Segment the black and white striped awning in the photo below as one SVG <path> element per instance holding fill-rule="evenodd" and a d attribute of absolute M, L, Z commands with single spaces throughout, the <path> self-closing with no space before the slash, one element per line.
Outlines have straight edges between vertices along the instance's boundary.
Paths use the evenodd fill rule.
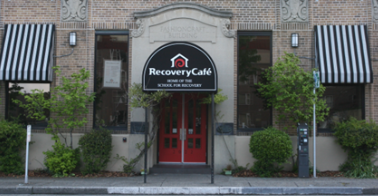
<path fill-rule="evenodd" d="M 55 25 L 51 24 L 8 24 L 5 25 L 0 65 L 0 81 L 16 81 L 21 82 L 25 81 L 32 82 L 52 82 L 52 76 L 53 56 L 54 41 Z"/>
<path fill-rule="evenodd" d="M 335 84 L 362 83 L 373 83 L 373 76 L 370 57 L 369 46 L 367 31 L 367 27 L 363 25 L 328 25 L 326 26 L 315 26 L 315 42 L 317 62 L 320 70 L 320 79 L 321 83 Z"/>

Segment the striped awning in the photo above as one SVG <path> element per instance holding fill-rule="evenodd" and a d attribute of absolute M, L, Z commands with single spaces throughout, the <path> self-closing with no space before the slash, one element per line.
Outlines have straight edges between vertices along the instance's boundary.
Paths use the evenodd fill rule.
<path fill-rule="evenodd" d="M 367 27 L 364 25 L 328 25 L 326 26 L 315 26 L 315 47 L 317 62 L 320 72 L 320 79 L 321 83 L 334 84 L 339 84 L 358 83 L 360 84 L 373 82 L 373 76 L 371 64 L 367 31 Z"/>
<path fill-rule="evenodd" d="M 53 55 L 54 41 L 55 25 L 51 24 L 6 24 L 4 30 L 4 35 L 2 45 L 2 50 L 0 63 L 0 81 L 37 82 L 52 82 L 52 77 Z"/>

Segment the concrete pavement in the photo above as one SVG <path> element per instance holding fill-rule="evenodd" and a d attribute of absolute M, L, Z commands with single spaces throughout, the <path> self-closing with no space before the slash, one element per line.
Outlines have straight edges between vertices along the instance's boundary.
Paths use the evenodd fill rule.
<path fill-rule="evenodd" d="M 324 177 L 314 178 L 269 178 L 243 177 L 233 177 L 221 175 L 214 175 L 215 183 L 211 184 L 211 176 L 207 174 L 187 174 L 183 175 L 173 174 L 156 174 L 147 176 L 147 183 L 143 183 L 143 176 L 129 177 L 91 178 L 67 177 L 69 178 L 35 178 L 31 177 L 28 184 L 24 184 L 24 178 L 0 178 L 0 194 L 189 194 L 198 195 L 241 194 L 263 194 L 286 195 L 378 195 L 378 179 L 353 179 L 337 177 L 338 178 L 328 178 Z"/>

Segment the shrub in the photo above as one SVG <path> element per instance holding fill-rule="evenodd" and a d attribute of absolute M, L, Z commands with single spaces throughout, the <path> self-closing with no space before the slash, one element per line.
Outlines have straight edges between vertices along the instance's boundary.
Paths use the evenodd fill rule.
<path fill-rule="evenodd" d="M 7 173 L 22 174 L 24 170 L 23 169 L 23 161 L 20 155 L 20 150 L 24 148 L 26 143 L 26 129 L 22 125 L 17 123 L 4 120 L 0 120 L 0 171 Z"/>
<path fill-rule="evenodd" d="M 117 153 L 116 157 L 113 157 L 117 160 L 122 160 L 125 164 L 123 165 L 123 169 L 124 173 L 131 174 L 132 174 L 134 173 L 133 169 L 134 171 L 134 164 L 137 161 L 139 160 L 135 159 L 131 159 L 129 160 L 123 156 L 121 156 L 118 154 Z"/>
<path fill-rule="evenodd" d="M 84 167 L 81 173 L 86 174 L 97 173 L 104 169 L 107 165 L 110 159 L 112 148 L 112 139 L 110 131 L 105 129 L 100 129 L 98 130 L 93 130 L 89 133 L 85 134 L 84 136 L 80 138 L 79 143 L 83 160 Z"/>
<path fill-rule="evenodd" d="M 257 160 L 252 168 L 255 173 L 261 176 L 270 176 L 275 173 L 282 169 L 281 168 L 275 167 L 273 163 L 281 164 L 286 162 L 288 158 L 292 157 L 292 144 L 289 135 L 284 132 L 278 130 L 274 128 L 268 128 L 264 130 L 256 132 L 251 136 L 250 143 L 250 151 L 255 159 Z"/>
<path fill-rule="evenodd" d="M 79 149 L 74 149 L 65 146 L 59 142 L 57 142 L 52 146 L 54 150 L 50 151 L 43 152 L 46 156 L 45 164 L 48 169 L 57 177 L 58 176 L 67 176 L 78 166 L 80 157 Z"/>
<path fill-rule="evenodd" d="M 354 118 L 351 118 L 347 121 L 336 124 L 334 135 L 337 137 L 337 143 L 341 145 L 344 150 L 348 152 L 348 157 L 346 162 L 340 166 L 340 170 L 343 171 L 346 176 L 353 177 L 362 177 L 360 178 L 376 177 L 378 170 L 373 161 L 372 160 L 374 154 L 378 148 L 378 127 L 376 123 L 372 121 L 367 123 L 365 120 L 358 120 Z"/>

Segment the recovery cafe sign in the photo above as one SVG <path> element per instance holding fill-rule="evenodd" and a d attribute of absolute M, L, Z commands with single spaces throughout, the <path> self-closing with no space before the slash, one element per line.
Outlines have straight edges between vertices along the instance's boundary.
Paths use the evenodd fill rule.
<path fill-rule="evenodd" d="M 157 91 L 162 90 L 174 92 L 217 92 L 217 74 L 215 65 L 210 56 L 201 48 L 193 44 L 185 42 L 174 42 L 162 46 L 155 51 L 148 59 L 145 65 L 142 78 L 143 88 L 144 91 Z"/>

